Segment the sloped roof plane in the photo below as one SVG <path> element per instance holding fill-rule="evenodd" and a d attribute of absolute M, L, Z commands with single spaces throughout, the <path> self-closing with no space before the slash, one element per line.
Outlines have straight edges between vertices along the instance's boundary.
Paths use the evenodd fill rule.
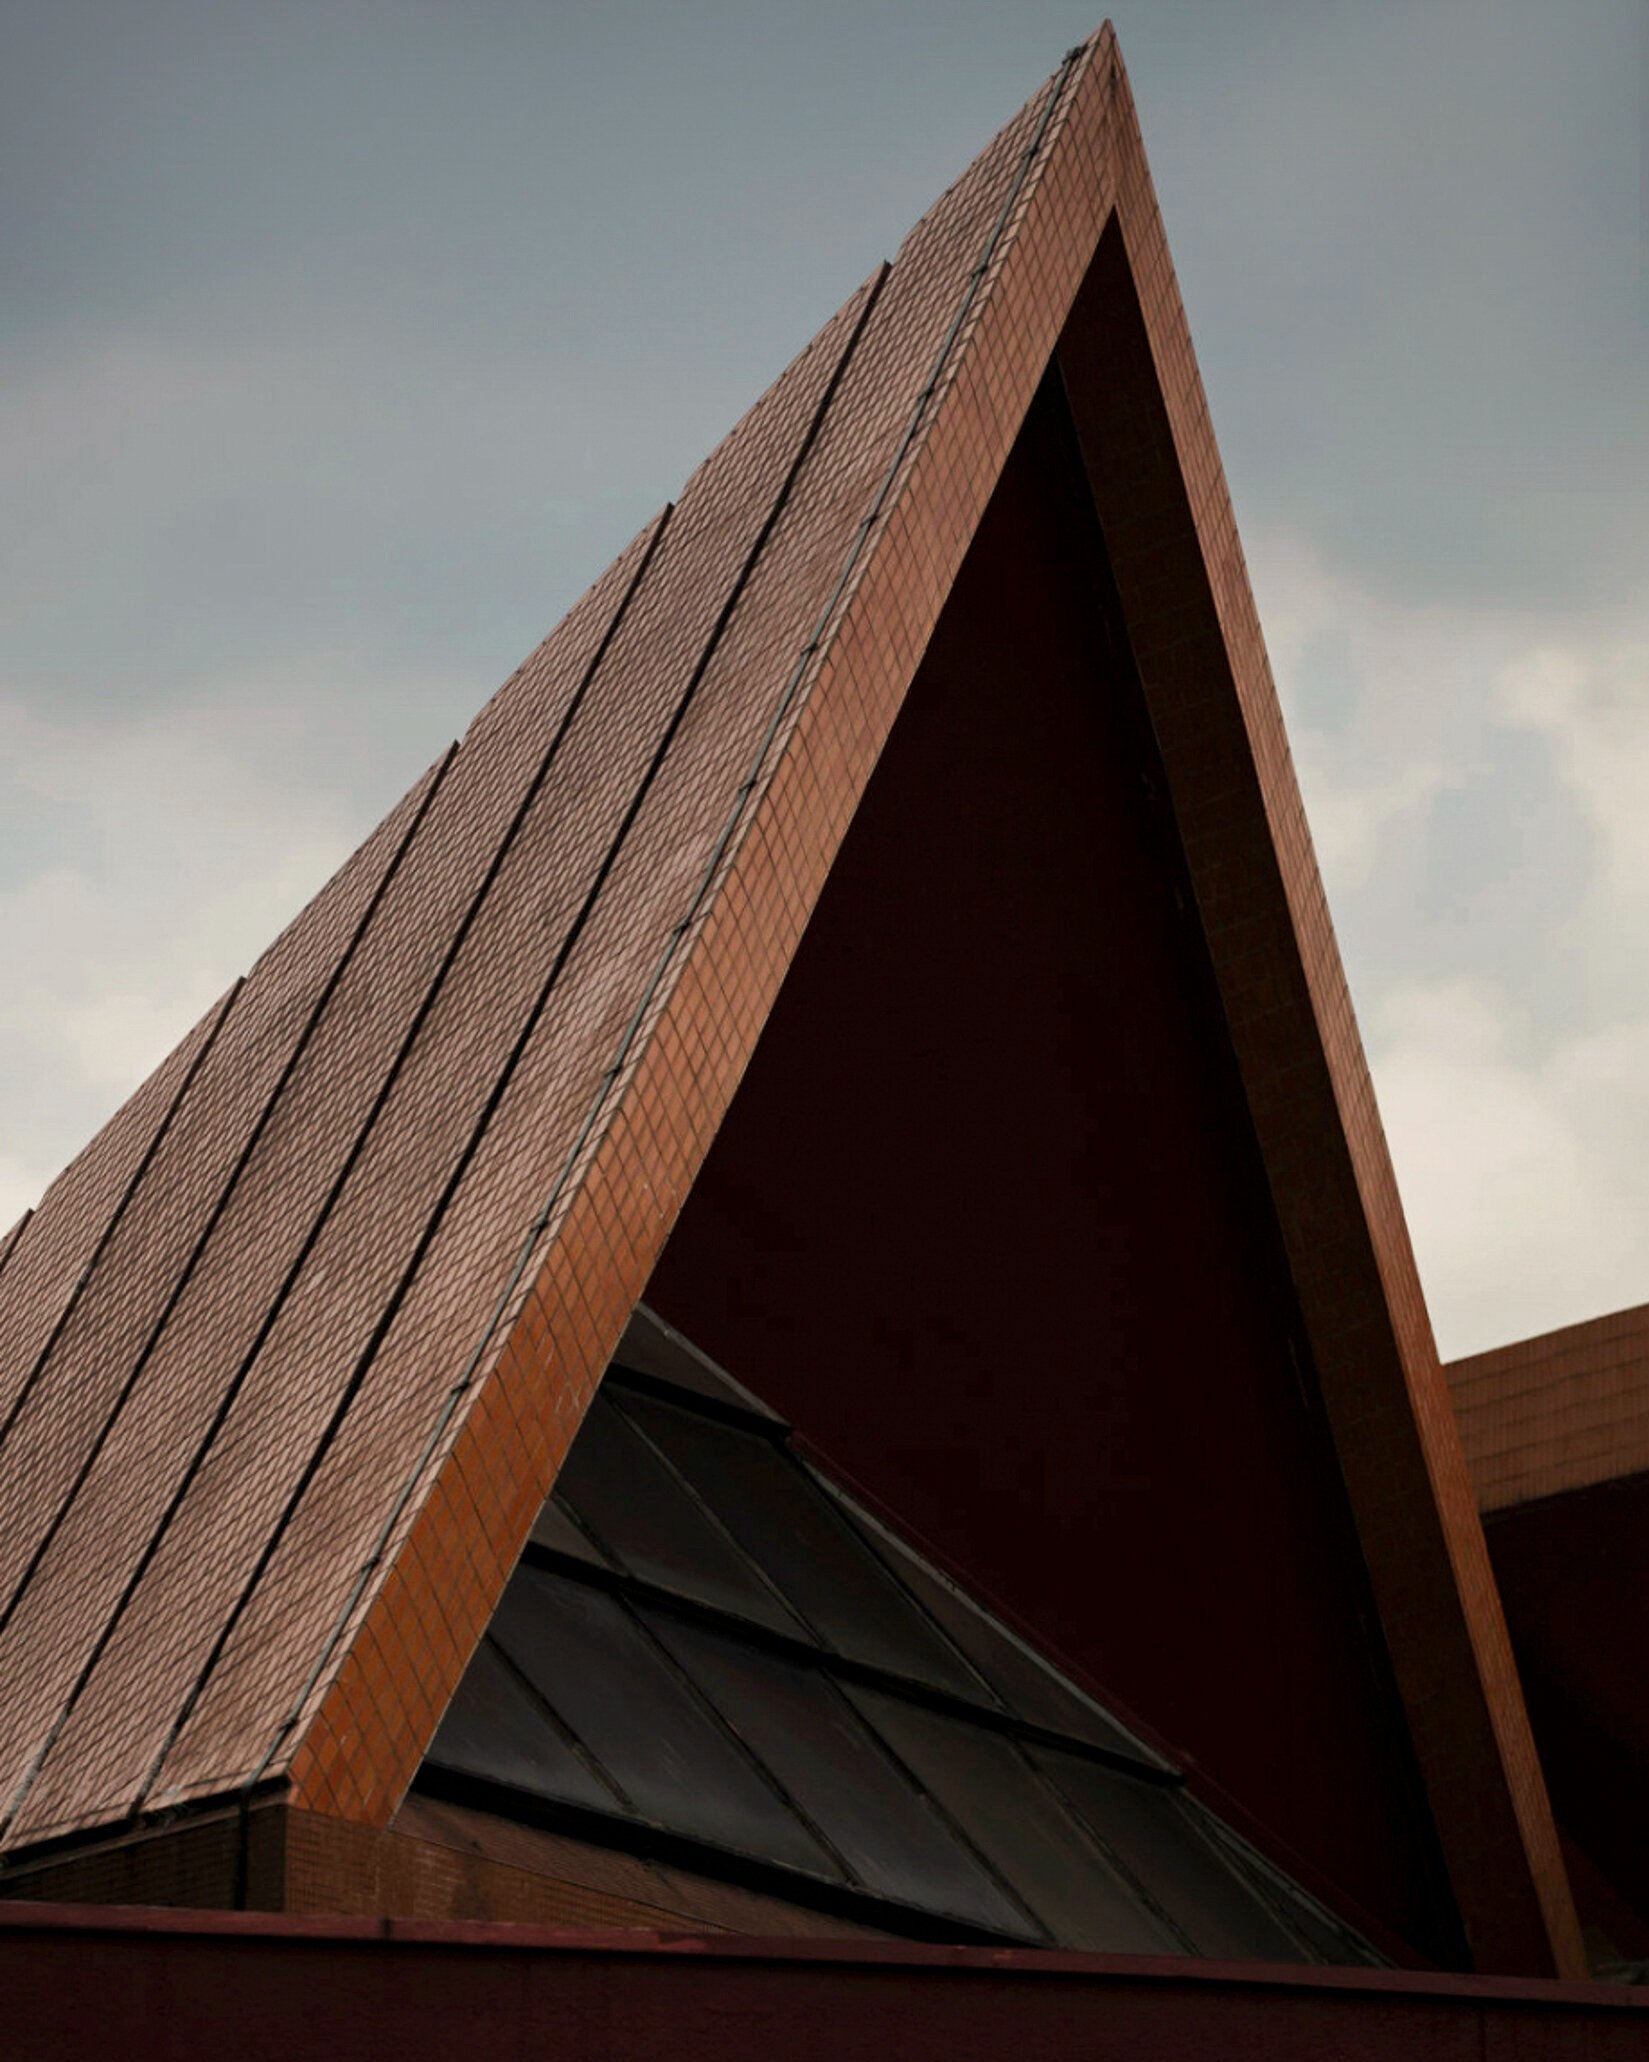
<path fill-rule="evenodd" d="M 347 866 L 60 1180 L 0 1253 L 0 1395 L 5 1522 L 0 1539 L 0 1842 L 13 1856 L 180 1807 L 274 1791 L 313 1811 L 381 1825 L 398 1803 L 484 1630 L 596 1384 L 708 1151 L 1056 345 L 1155 733 L 1210 959 L 1452 1889 L 1480 1967 L 1577 1968 L 1573 1915 L 1294 780 L 1116 41 L 1107 28 L 1075 51 L 567 617 Z"/>

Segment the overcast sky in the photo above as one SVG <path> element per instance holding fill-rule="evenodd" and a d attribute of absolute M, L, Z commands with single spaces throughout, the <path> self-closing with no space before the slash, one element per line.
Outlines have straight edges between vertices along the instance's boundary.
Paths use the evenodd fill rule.
<path fill-rule="evenodd" d="M 1002 121 L 1095 23 L 1088 6 L 1041 0 L 559 5 L 557 0 L 0 0 L 0 1220 L 9 1221 L 305 898 Z M 1439 1338 L 1453 1354 L 1649 1298 L 1649 430 L 1644 181 L 1647 34 L 1642 0 L 1118 0 L 1117 19 Z"/>

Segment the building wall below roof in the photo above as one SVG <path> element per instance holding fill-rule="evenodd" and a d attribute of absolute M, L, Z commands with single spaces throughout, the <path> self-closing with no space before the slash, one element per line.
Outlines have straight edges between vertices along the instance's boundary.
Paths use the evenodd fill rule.
<path fill-rule="evenodd" d="M 265 1804 L 242 1815 L 234 1808 L 209 1809 L 182 1823 L 151 1827 L 69 1846 L 0 1878 L 0 1897 L 7 1901 L 222 1908 L 281 1909 L 284 1895 L 285 1816 L 282 1808 Z"/>
<path fill-rule="evenodd" d="M 242 1817 L 232 1809 L 65 1851 L 6 1878 L 2 1896 L 9 1901 L 253 1910 L 449 1921 L 500 1921 L 561 1926 L 751 1934 L 776 1938 L 882 1938 L 875 1929 L 673 1867 L 416 1795 L 388 1829 L 364 1826 L 266 1801 Z"/>
<path fill-rule="evenodd" d="M 1548 1785 L 1565 1832 L 1570 1876 L 1594 1957 L 1649 1958 L 1649 1680 L 1649 1411 L 1649 1306 L 1641 1304 L 1451 1362 L 1447 1374 Z"/>
<path fill-rule="evenodd" d="M 1342 1895 L 1426 1952 L 1453 1960 L 1461 1951 L 1331 1447 L 1315 1401 L 1266 1191 L 1183 887 L 1097 527 L 1058 390 L 1042 390 L 741 1087 L 648 1292 L 655 1306 L 792 1420 L 829 1461 L 1110 1698 L 1137 1713 Z"/>
<path fill-rule="evenodd" d="M 392 1828 L 393 1837 L 449 1858 L 466 1857 L 529 1879 L 539 1887 L 565 1893 L 581 1891 L 616 1908 L 621 1902 L 632 1915 L 576 1922 L 690 1928 L 696 1931 L 780 1938 L 888 1938 L 879 1929 L 653 1859 L 576 1839 L 414 1792 L 403 1805 Z M 368 1908 L 412 1916 L 531 1916 L 526 1912 L 484 1914 L 450 1900 L 436 1914 L 381 1900 Z"/>
<path fill-rule="evenodd" d="M 1486 1524 L 1490 1550 L 1553 1803 L 1560 1822 L 1631 1915 L 1589 1889 L 1591 1870 L 1575 1873 L 1581 1918 L 1607 1937 L 1622 1956 L 1649 1956 L 1649 1644 L 1649 1472 L 1500 1511 Z"/>
<path fill-rule="evenodd" d="M 1481 1511 L 1488 1514 L 1649 1469 L 1649 1305 L 1640 1305 L 1454 1361 L 1446 1369 Z"/>

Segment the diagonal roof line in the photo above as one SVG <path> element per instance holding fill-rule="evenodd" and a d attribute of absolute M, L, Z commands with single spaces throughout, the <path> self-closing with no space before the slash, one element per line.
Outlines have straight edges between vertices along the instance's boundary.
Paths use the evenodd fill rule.
<path fill-rule="evenodd" d="M 668 503 L 650 526 L 632 572 L 544 754 L 537 775 L 524 794 L 504 840 L 474 898 L 470 914 L 478 909 L 542 786 L 550 768 L 652 562 L 672 512 Z M 277 1525 L 270 1544 L 253 1569 L 244 1588 L 241 1604 L 227 1617 L 154 1758 L 139 1791 L 134 1809 L 141 1810 L 168 1752 L 195 1705 L 217 1659 L 238 1621 L 239 1611 L 257 1583 L 280 1531 Z M 346 1387 L 318 1451 L 300 1477 L 288 1504 L 296 1506 L 354 1393 L 359 1377 L 389 1322 L 387 1316 L 375 1330 L 354 1381 Z M 468 923 L 461 925 L 437 979 L 437 987 L 465 937 Z M 408 1048 L 423 1020 L 421 1015 L 407 1035 Z M 462 1174 L 462 1164 L 453 1178 L 454 1185 Z M 243 1788 L 255 1789 L 258 1777 Z"/>
<path fill-rule="evenodd" d="M 965 292 L 891 464 L 869 510 L 854 533 L 840 575 L 770 717 L 745 780 L 740 785 L 684 916 L 670 931 L 653 972 L 625 1028 L 551 1192 L 526 1236 L 519 1259 L 452 1398 L 467 1390 L 521 1283 L 532 1255 L 548 1226 L 613 1089 L 620 1077 L 675 956 L 706 903 L 752 796 L 756 793 L 767 756 L 815 660 L 828 646 L 831 623 L 921 429 L 954 345 L 1037 154 L 1070 71 L 1085 46 L 1076 47 L 1066 57 L 1048 93 L 1039 123 L 978 265 L 970 272 Z M 443 1426 L 439 1426 L 408 1483 L 408 1495 L 420 1469 L 434 1453 Z"/>
<path fill-rule="evenodd" d="M 33 1207 L 25 1210 L 0 1242 L 0 1272 L 2 1272 L 19 1245 L 34 1215 Z"/>
<path fill-rule="evenodd" d="M 1452 1886 L 1475 1951 L 1490 1966 L 1579 1965 L 1581 1950 L 1566 1875 L 1415 1266 L 1338 948 L 1334 939 L 1229 500 L 1127 86 L 1115 223 L 1082 290 L 1090 313 L 1064 347 L 1081 357 L 1088 421 L 1079 424 L 1233 1046 L 1316 1363 L 1317 1381 Z M 1132 505 L 1153 438 L 1175 470 L 1172 506 Z M 1149 421 L 1127 415 L 1146 398 Z"/>
<path fill-rule="evenodd" d="M 826 384 L 788 472 L 734 582 L 671 721 L 615 835 L 606 861 L 589 888 L 583 914 L 588 916 L 676 734 L 777 521 L 786 506 L 877 299 L 888 267 L 882 266 L 871 278 L 833 374 Z M 261 1783 L 283 1742 L 299 1722 L 304 1703 L 326 1670 L 416 1488 L 417 1483 L 474 1378 L 554 1207 L 554 1194 L 527 1235 L 519 1259 L 462 1374 L 454 1384 L 368 1558 L 364 1561 L 310 1676 L 242 1788 L 248 1793 Z M 477 1139 L 506 1090 L 513 1067 L 537 1023 L 544 1001 L 583 933 L 581 920 L 563 942 L 542 993 L 477 1129 Z M 171 1730 L 143 1788 L 146 1797 L 234 1625 L 231 1618 L 201 1672 L 200 1683 Z M 292 1494 L 294 1508 L 319 1464 L 319 1453 Z M 380 1341 L 394 1314 L 392 1307 L 381 1322 L 362 1365 Z M 592 1124 L 615 1073 L 609 1072 L 587 1122 Z M 556 1194 L 580 1151 L 585 1132 L 579 1133 Z M 353 1390 L 341 1398 L 332 1428 L 341 1423 Z M 262 1561 L 247 1584 L 248 1596 L 262 1571 Z"/>
<path fill-rule="evenodd" d="M 977 265 L 968 275 L 966 286 L 882 483 L 851 541 L 840 574 L 774 708 L 744 781 L 739 786 L 685 915 L 669 933 L 652 974 L 626 1026 L 543 1207 L 526 1233 L 517 1259 L 462 1373 L 454 1382 L 306 1681 L 243 1787 L 248 1792 L 263 1781 L 284 1740 L 299 1727 L 305 1706 L 325 1675 L 425 1473 L 437 1453 L 525 1279 L 526 1272 L 625 1068 L 670 968 L 706 902 L 760 778 L 767 756 L 813 664 L 827 646 L 832 625 L 868 542 L 885 510 L 923 428 L 958 338 L 992 264 L 1076 66 L 1091 46 L 1084 44 L 1068 50 L 1046 93 L 1038 121 Z M 868 319 L 875 291 L 867 299 L 854 340 Z M 819 421 L 834 394 L 835 382 L 820 405 Z M 888 269 L 884 266 L 875 281 L 877 291 Z"/>
<path fill-rule="evenodd" d="M 457 749 L 451 746 L 427 775 L 382 876 L 365 905 L 327 982 L 322 988 L 273 1087 L 190 1260 L 191 1267 L 258 1140 L 384 894 L 424 818 Z M 135 1566 L 118 1602 L 76 1677 L 66 1699 L 0 1812 L 0 1837 L 15 1820 L 110 1639 L 153 1554 L 194 1478 L 193 1464 L 178 1485 L 148 1547 Z M 189 1275 L 186 1268 L 55 1514 L 43 1530 L 13 1590 L 0 1609 L 0 1631 L 10 1621 L 96 1461 Z M 127 1194 L 133 1193 L 245 983 L 237 980 L 214 1019 L 181 1089 Z M 229 1410 L 237 1386 L 231 1383 L 207 1435 L 207 1445 Z M 69 1312 L 67 1308 L 34 1372 L 43 1369 Z M 100 1255 L 120 1218 L 117 1211 L 97 1249 Z M 76 1290 L 90 1278 L 95 1255 Z"/>
<path fill-rule="evenodd" d="M 143 1180 L 183 1104 L 183 1089 L 192 1082 L 243 984 L 238 982 L 219 998 L 49 1186 L 40 1200 L 13 1228 L 4 1247 L 6 1274 L 4 1303 L 0 1310 L 0 1403 L 9 1424 L 19 1400 L 12 1384 L 20 1367 L 25 1386 L 32 1381 L 42 1338 L 60 1332 L 65 1301 L 76 1301 L 96 1270 Z"/>
<path fill-rule="evenodd" d="M 61 1336 L 128 1209 L 245 985 L 243 976 L 235 981 L 191 1034 L 199 1041 L 159 1122 L 132 1171 L 94 1245 L 11 1402 L 0 1419 L 0 1450 L 27 1406 Z M 0 1270 L 11 1257 L 36 1214 L 31 1208 L 17 1224 L 0 1249 Z"/>

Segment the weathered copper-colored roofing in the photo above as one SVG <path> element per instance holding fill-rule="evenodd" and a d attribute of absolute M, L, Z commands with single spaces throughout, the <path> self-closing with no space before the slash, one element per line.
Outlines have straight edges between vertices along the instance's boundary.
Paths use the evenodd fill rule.
<path fill-rule="evenodd" d="M 1450 1362 L 1447 1372 L 1480 1508 L 1485 1514 L 1649 1470 L 1649 1305 L 1640 1305 Z"/>
<path fill-rule="evenodd" d="M 383 1824 L 416 1768 L 719 1124 L 1038 384 L 1077 307 L 1061 358 L 1206 941 L 1378 1608 L 1458 1905 L 1482 1966 L 1578 1969 L 1573 1912 L 1321 889 L 1121 61 L 1108 28 L 1077 49 L 575 608 L 354 858 L 53 1188 L 7 1250 L 1 1275 L 0 1840 L 12 1851 L 176 1806 L 278 1786 L 302 1808 Z M 1142 375 L 1104 309 L 1137 294 L 1152 408 L 1112 422 L 1105 399 Z"/>

